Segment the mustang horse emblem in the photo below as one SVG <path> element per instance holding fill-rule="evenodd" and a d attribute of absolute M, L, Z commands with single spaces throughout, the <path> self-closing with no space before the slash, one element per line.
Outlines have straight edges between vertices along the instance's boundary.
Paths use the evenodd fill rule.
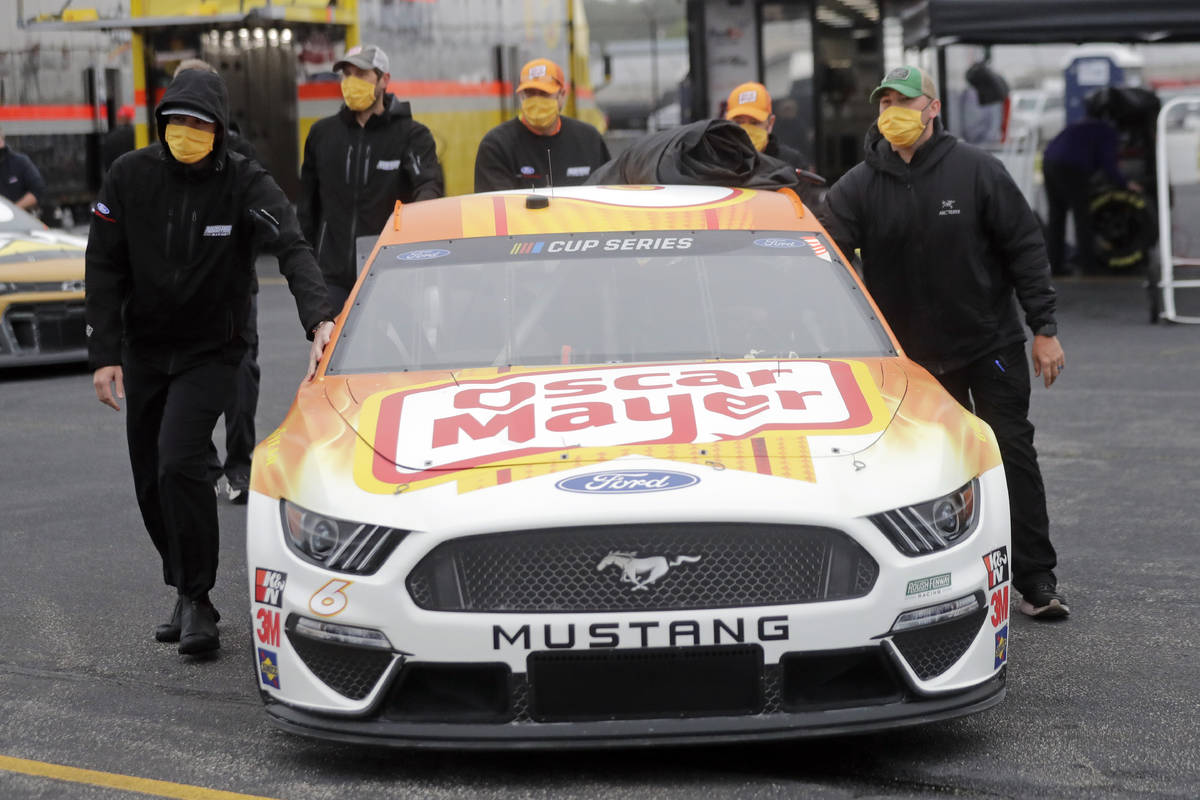
<path fill-rule="evenodd" d="M 647 590 L 648 586 L 666 575 L 670 568 L 686 563 L 695 563 L 700 561 L 702 557 L 681 555 L 669 561 L 663 556 L 639 558 L 637 552 L 622 552 L 614 551 L 606 555 L 596 567 L 599 572 L 614 564 L 621 570 L 621 583 L 632 583 L 634 591 Z"/>

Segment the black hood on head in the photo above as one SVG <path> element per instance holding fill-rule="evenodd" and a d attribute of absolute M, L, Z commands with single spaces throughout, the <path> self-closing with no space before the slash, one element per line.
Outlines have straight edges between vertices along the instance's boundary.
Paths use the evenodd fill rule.
<path fill-rule="evenodd" d="M 214 146 L 215 163 L 217 170 L 223 167 L 226 148 L 226 132 L 228 128 L 229 106 L 226 87 L 219 75 L 198 69 L 190 69 L 179 73 L 167 88 L 161 101 L 154 111 L 160 138 L 164 135 L 167 121 L 162 112 L 164 108 L 181 106 L 194 109 L 206 114 L 216 120 L 217 128 Z M 164 142 L 163 150 L 169 160 L 174 160 Z"/>

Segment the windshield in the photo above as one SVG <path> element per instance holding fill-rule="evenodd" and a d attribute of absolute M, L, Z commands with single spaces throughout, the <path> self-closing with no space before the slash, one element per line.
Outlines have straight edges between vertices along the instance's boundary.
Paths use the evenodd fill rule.
<path fill-rule="evenodd" d="M 496 237 L 389 246 L 379 251 L 362 286 L 330 362 L 330 374 L 520 365 L 588 364 L 716 359 L 893 356 L 889 339 L 848 270 L 836 261 L 825 237 L 793 232 L 731 231 L 652 231 Z"/>

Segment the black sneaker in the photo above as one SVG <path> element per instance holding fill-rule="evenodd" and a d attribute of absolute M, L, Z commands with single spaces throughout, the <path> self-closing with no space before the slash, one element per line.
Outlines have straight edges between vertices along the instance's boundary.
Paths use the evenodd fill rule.
<path fill-rule="evenodd" d="M 1022 597 L 1019 609 L 1023 614 L 1039 619 L 1058 619 L 1067 617 L 1070 612 L 1066 598 L 1058 592 L 1055 584 L 1047 582 L 1039 582 L 1027 591 L 1021 591 Z"/>
<path fill-rule="evenodd" d="M 218 631 L 216 626 L 217 618 L 216 610 L 208 601 L 183 599 L 181 615 L 181 633 L 178 650 L 182 655 L 198 655 L 217 650 L 220 646 Z"/>

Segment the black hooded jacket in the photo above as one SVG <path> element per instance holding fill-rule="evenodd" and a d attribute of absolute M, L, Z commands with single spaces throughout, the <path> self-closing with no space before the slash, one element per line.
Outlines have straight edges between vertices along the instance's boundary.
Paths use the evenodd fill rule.
<path fill-rule="evenodd" d="M 991 155 L 948 134 L 935 117 L 934 133 L 907 165 L 873 125 L 865 138 L 866 158 L 833 185 L 819 217 L 847 257 L 860 248 L 864 281 L 908 355 L 935 374 L 956 370 L 996 349 L 1025 339 L 1013 295 L 1025 310 L 1025 322 L 1035 333 L 1054 334 L 1056 300 L 1041 229 L 1031 209 L 1001 162 Z"/>
<path fill-rule="evenodd" d="M 312 127 L 305 142 L 298 213 L 302 231 L 312 245 L 327 282 L 349 291 L 357 279 L 356 237 L 377 235 L 382 231 L 398 200 L 405 203 L 443 197 L 444 191 L 443 173 L 437 158 L 434 139 L 428 128 L 412 118 L 410 105 L 389 94 L 384 95 L 384 113 L 370 116 L 365 125 L 359 126 L 356 113 L 344 105 L 337 114 L 319 120 Z"/>
<path fill-rule="evenodd" d="M 219 76 L 200 70 L 188 70 L 173 79 L 156 113 L 159 131 L 167 128 L 162 108 L 180 105 L 202 111 L 218 121 L 213 153 L 196 165 L 181 164 L 161 142 L 124 154 L 113 163 L 94 207 L 86 254 L 86 311 L 91 369 L 123 363 L 123 343 L 134 356 L 173 374 L 202 361 L 220 357 L 235 363 L 245 350 L 255 252 L 273 252 L 296 300 L 301 323 L 309 335 L 318 322 L 333 318 L 320 272 L 284 193 L 258 163 L 226 150 L 227 92 Z"/>

